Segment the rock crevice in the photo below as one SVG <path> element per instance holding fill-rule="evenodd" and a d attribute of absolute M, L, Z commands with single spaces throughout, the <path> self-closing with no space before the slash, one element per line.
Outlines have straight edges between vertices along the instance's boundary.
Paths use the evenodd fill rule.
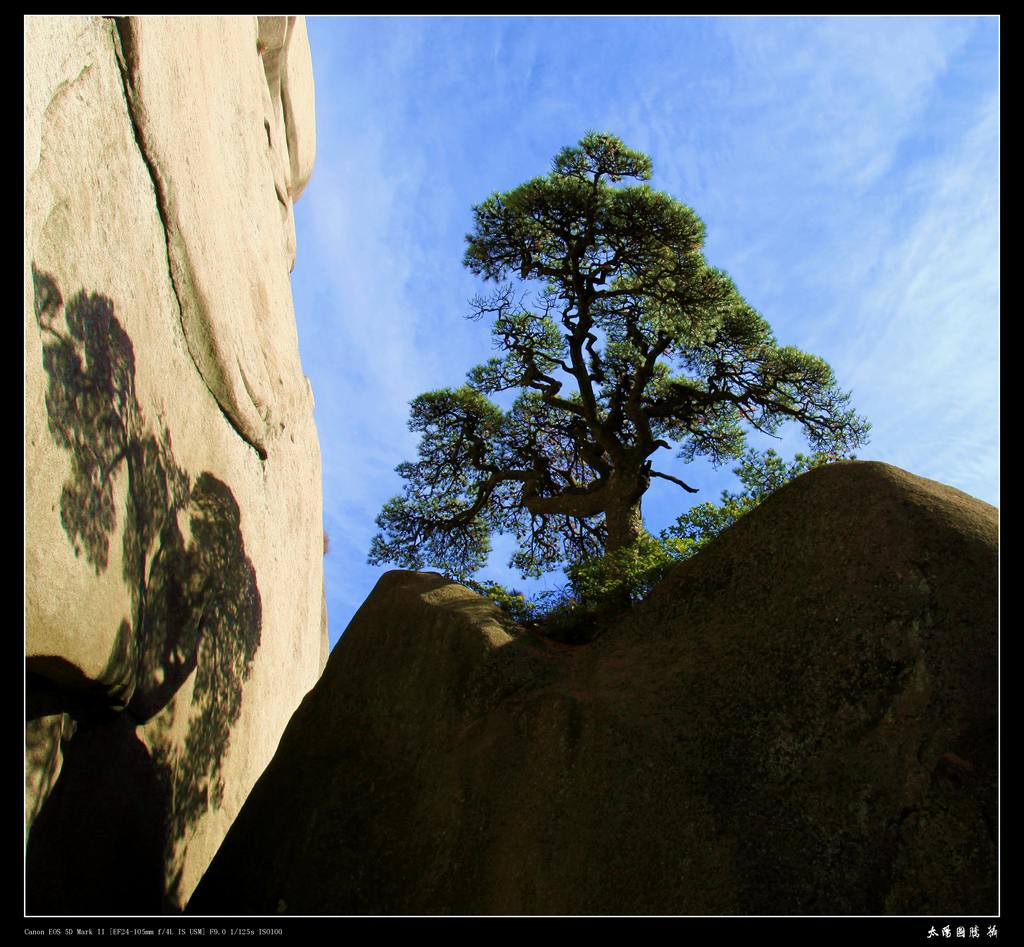
<path fill-rule="evenodd" d="M 183 298 L 200 299 L 189 273 L 187 248 L 182 245 L 171 219 L 165 188 L 155 158 L 147 146 L 142 126 L 141 108 L 134 89 L 133 76 L 135 69 L 135 39 L 130 18 L 116 17 L 112 33 L 116 58 L 121 75 L 127 112 L 139 153 L 152 181 L 155 204 L 164 232 L 168 278 L 177 304 L 179 321 L 186 338 L 190 338 Z M 257 454 L 261 460 L 266 460 L 267 452 L 263 435 L 232 404 L 232 399 L 224 394 L 226 386 L 223 380 L 217 380 L 218 366 L 197 356 L 196 346 L 189 344 L 189 352 L 196 369 L 225 418 L 238 434 Z M 246 392 L 253 402 L 254 398 L 246 385 Z"/>

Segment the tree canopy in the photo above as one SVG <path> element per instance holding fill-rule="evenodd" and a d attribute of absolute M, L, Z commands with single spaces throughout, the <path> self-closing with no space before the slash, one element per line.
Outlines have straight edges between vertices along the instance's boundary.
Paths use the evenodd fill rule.
<path fill-rule="evenodd" d="M 727 274 L 708 265 L 703 256 L 704 225 L 693 210 L 644 183 L 651 177 L 651 161 L 610 134 L 590 133 L 554 157 L 552 172 L 476 205 L 464 264 L 494 288 L 472 300 L 470 318 L 490 318 L 496 356 L 470 371 L 464 386 L 424 393 L 411 403 L 410 429 L 421 434 L 417 458 L 396 468 L 406 482 L 403 494 L 384 504 L 369 561 L 419 569 L 428 564 L 463 579 L 485 564 L 493 531 L 513 534 L 520 545 L 511 565 L 532 576 L 627 546 L 644 534 L 640 503 L 653 478 L 661 477 L 692 493 L 697 490 L 674 475 L 655 469 L 652 458 L 659 450 L 675 448 L 686 462 L 703 455 L 716 464 L 741 456 L 751 429 L 773 435 L 788 420 L 799 424 L 814 451 L 842 455 L 867 442 L 868 423 L 854 412 L 825 360 L 777 343 L 767 322 L 742 298 Z M 509 408 L 502 409 L 488 396 L 518 391 Z"/>

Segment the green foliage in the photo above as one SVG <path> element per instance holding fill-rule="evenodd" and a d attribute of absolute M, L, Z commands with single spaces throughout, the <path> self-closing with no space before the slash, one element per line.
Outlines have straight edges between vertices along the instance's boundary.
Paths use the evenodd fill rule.
<path fill-rule="evenodd" d="M 564 588 L 528 599 L 520 592 L 507 590 L 497 582 L 467 582 L 469 586 L 492 600 L 519 622 L 539 625 L 547 637 L 570 643 L 582 643 L 591 639 L 600 629 L 601 625 L 642 600 L 671 566 L 684 557 L 689 542 L 677 539 L 656 539 L 644 533 L 634 544 L 578 562 L 565 571 L 570 582 Z"/>
<path fill-rule="evenodd" d="M 660 534 L 663 542 L 687 543 L 685 556 L 692 555 L 783 485 L 806 471 L 840 459 L 855 459 L 855 455 L 843 455 L 819 452 L 808 455 L 797 453 L 788 465 L 774 450 L 769 449 L 762 454 L 751 448 L 743 454 L 739 465 L 733 471 L 739 478 L 744 488 L 739 494 L 724 490 L 719 505 L 709 502 L 695 504 Z"/>
<path fill-rule="evenodd" d="M 467 580 L 463 583 L 469 588 L 492 601 L 519 623 L 531 622 L 537 617 L 541 606 L 535 601 L 529 601 L 521 591 L 507 589 L 496 581 L 485 581 Z"/>
<path fill-rule="evenodd" d="M 368 561 L 417 569 L 429 564 L 463 580 L 485 564 L 495 530 L 515 537 L 518 548 L 510 563 L 525 576 L 538 577 L 559 567 L 578 565 L 637 542 L 643 532 L 640 504 L 654 477 L 666 478 L 692 493 L 696 489 L 653 467 L 656 451 L 673 448 L 687 461 L 703 455 L 717 464 L 741 457 L 750 430 L 773 434 L 788 420 L 800 424 L 813 450 L 841 454 L 867 441 L 868 423 L 854 413 L 827 364 L 820 358 L 777 343 L 767 322 L 743 299 L 727 274 L 709 265 L 703 256 L 704 224 L 692 209 L 645 183 L 651 176 L 651 160 L 609 134 L 592 132 L 555 156 L 551 172 L 477 204 L 463 264 L 496 287 L 472 301 L 471 319 L 489 318 L 496 355 L 470 371 L 463 387 L 429 392 L 412 401 L 410 428 L 421 435 L 418 459 L 396 468 L 405 482 L 404 493 L 385 503 Z M 721 512 L 706 504 L 707 530 L 743 511 Z M 505 391 L 517 393 L 506 411 L 489 399 Z"/>
<path fill-rule="evenodd" d="M 669 567 L 681 557 L 684 541 L 674 539 L 661 541 L 645 533 L 630 545 L 571 566 L 567 571 L 571 587 L 579 601 L 591 607 L 602 608 L 614 605 L 626 606 L 641 601 L 661 578 Z"/>
<path fill-rule="evenodd" d="M 656 538 L 645 533 L 626 547 L 579 561 L 565 570 L 570 583 L 559 591 L 542 593 L 530 601 L 520 592 L 507 590 L 496 582 L 467 583 L 508 612 L 516 621 L 540 624 L 547 636 L 574 644 L 588 641 L 599 631 L 601 623 L 642 601 L 672 566 L 690 557 L 787 482 L 806 471 L 840 459 L 856 459 L 821 453 L 809 455 L 797 453 L 788 465 L 773 449 L 762 453 L 752 449 L 744 453 L 739 466 L 734 469 L 745 489 L 738 493 L 723 491 L 720 505 L 707 502 L 694 505 Z"/>
<path fill-rule="evenodd" d="M 428 563 L 457 578 L 463 579 L 485 565 L 490 549 L 490 523 L 476 510 L 468 510 L 464 499 L 470 472 L 463 456 L 466 437 L 472 436 L 489 443 L 496 438 L 505 422 L 500 409 L 468 385 L 458 389 L 428 392 L 416 398 L 411 405 L 410 429 L 422 433 L 417 461 L 400 464 L 397 471 L 408 483 L 405 494 L 388 500 L 376 522 L 383 529 L 372 541 L 369 562 L 392 562 L 404 568 L 420 570 Z M 463 515 L 467 520 L 458 530 L 442 530 L 437 527 Z"/>

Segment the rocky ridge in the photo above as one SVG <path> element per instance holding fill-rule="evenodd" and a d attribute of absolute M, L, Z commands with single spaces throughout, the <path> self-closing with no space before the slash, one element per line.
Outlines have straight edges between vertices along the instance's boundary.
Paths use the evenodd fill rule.
<path fill-rule="evenodd" d="M 301 705 L 188 907 L 190 913 L 401 914 L 985 914 L 997 911 L 997 510 L 962 493 L 881 463 L 846 462 L 815 470 L 789 484 L 664 580 L 638 610 L 586 646 L 557 645 L 512 624 L 487 601 L 433 573 L 392 572 L 384 575 L 335 648 L 323 676 Z"/>

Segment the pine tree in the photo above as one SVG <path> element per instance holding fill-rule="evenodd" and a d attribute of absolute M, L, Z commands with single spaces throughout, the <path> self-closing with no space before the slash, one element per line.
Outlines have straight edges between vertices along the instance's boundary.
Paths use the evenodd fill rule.
<path fill-rule="evenodd" d="M 396 468 L 406 482 L 404 493 L 384 505 L 370 552 L 370 563 L 391 562 L 410 569 L 429 565 L 462 579 L 485 564 L 493 531 L 514 534 L 520 547 L 511 564 L 529 576 L 626 547 L 645 535 L 640 504 L 654 477 L 669 480 L 692 494 L 696 488 L 654 467 L 653 455 L 674 446 L 685 461 L 703 455 L 717 464 L 741 456 L 750 429 L 772 434 L 787 420 L 800 424 L 813 450 L 843 454 L 866 442 L 869 425 L 850 408 L 828 365 L 820 358 L 777 343 L 767 322 L 741 297 L 729 277 L 704 261 L 704 224 L 690 208 L 648 186 L 652 162 L 610 134 L 591 133 L 555 157 L 552 172 L 476 205 L 464 265 L 496 288 L 472 301 L 471 319 L 490 318 L 498 356 L 471 370 L 464 386 L 425 393 L 412 402 L 410 429 L 421 434 L 417 459 Z M 488 397 L 507 390 L 520 392 L 506 411 Z"/>

